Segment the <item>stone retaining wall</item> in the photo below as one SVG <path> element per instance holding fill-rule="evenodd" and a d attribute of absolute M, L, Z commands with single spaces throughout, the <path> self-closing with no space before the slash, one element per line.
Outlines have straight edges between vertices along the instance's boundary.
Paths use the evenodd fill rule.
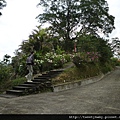
<path fill-rule="evenodd" d="M 100 74 L 100 75 L 93 77 L 81 80 L 70 82 L 65 82 L 61 84 L 55 85 L 53 85 L 53 91 L 56 92 L 57 92 L 70 89 L 78 87 L 92 83 L 96 82 L 102 79 L 105 75 L 104 74 Z"/>

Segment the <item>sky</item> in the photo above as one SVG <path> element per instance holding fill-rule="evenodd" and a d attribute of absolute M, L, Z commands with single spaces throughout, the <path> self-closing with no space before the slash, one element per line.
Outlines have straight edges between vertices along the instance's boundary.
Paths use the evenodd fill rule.
<path fill-rule="evenodd" d="M 0 60 L 3 60 L 3 56 L 6 54 L 7 54 L 13 57 L 14 55 L 15 50 L 19 48 L 19 45 L 21 45 L 22 41 L 28 39 L 28 37 L 31 33 L 36 27 L 39 24 L 37 19 L 35 19 L 37 15 L 38 15 L 43 12 L 41 7 L 37 8 L 36 6 L 39 2 L 39 0 L 6 0 L 7 4 L 7 5 L 4 9 L 3 7 L 2 14 L 4 15 L 0 16 Z M 115 25 L 116 29 L 110 34 L 110 38 L 119 37 L 120 39 L 120 4 L 120 0 L 105 0 L 108 2 L 109 10 L 109 14 L 113 15 L 115 18 Z"/>

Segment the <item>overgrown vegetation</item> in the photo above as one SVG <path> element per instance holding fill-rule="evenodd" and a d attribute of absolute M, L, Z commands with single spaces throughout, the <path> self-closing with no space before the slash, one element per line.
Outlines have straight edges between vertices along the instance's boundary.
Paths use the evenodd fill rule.
<path fill-rule="evenodd" d="M 75 67 L 75 66 L 66 70 L 58 76 L 56 77 L 52 80 L 53 84 L 58 84 L 66 82 L 70 82 L 79 80 L 90 77 L 97 76 L 99 73 L 100 72 L 97 66 L 95 66 L 90 64 L 86 66 L 84 66 L 80 68 Z"/>
<path fill-rule="evenodd" d="M 0 86 L 0 93 L 4 92 L 6 90 L 10 89 L 14 86 L 20 85 L 21 84 L 25 82 L 26 82 L 26 81 L 25 77 L 19 77 L 21 78 L 12 79 L 14 80 L 6 79 L 8 80 L 4 82 L 0 82 L 1 83 Z"/>
<path fill-rule="evenodd" d="M 76 64 L 74 61 L 75 65 L 75 66 L 65 70 L 65 71 L 58 76 L 53 79 L 52 80 L 52 81 L 54 85 L 59 84 L 66 82 L 71 82 L 85 79 L 86 78 L 93 77 L 101 74 L 101 73 L 105 74 L 115 69 L 116 66 L 120 66 L 120 60 L 119 62 L 117 58 L 112 58 L 110 63 L 102 64 L 98 62 L 94 63 L 95 62 L 90 62 L 88 63 L 84 61 L 80 61 L 79 63 L 81 64 Z"/>
<path fill-rule="evenodd" d="M 58 0 L 41 0 L 39 4 L 45 8 L 44 13 L 39 15 L 38 17 L 40 24 L 47 22 L 49 22 L 51 26 L 42 30 L 42 25 L 38 26 L 33 30 L 28 39 L 23 41 L 19 47 L 15 52 L 14 52 L 16 56 L 12 57 L 6 54 L 4 57 L 3 61 L 0 62 L 0 90 L 1 92 L 15 85 L 20 84 L 27 80 L 23 77 L 27 74 L 26 61 L 27 56 L 31 51 L 35 51 L 35 56 L 34 75 L 38 73 L 48 71 L 52 69 L 57 69 L 62 68 L 65 64 L 69 62 L 74 62 L 75 66 L 66 70 L 65 72 L 53 80 L 53 84 L 60 83 L 67 81 L 72 81 L 89 77 L 95 76 L 101 73 L 106 73 L 112 70 L 116 65 L 120 65 L 119 59 L 113 57 L 115 53 L 119 50 L 120 43 L 118 38 L 113 39 L 113 42 L 110 43 L 109 40 L 104 39 L 100 37 L 99 32 L 107 36 L 111 33 L 114 28 L 114 17 L 108 14 L 109 7 L 105 0 L 99 0 L 95 1 L 91 0 L 80 0 L 82 1 L 74 0 L 62 0 L 64 1 Z M 120 55 L 118 52 L 118 56 Z"/>

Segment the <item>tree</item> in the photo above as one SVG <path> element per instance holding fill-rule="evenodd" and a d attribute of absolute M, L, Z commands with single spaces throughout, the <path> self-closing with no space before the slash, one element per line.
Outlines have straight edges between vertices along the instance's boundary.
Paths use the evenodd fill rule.
<path fill-rule="evenodd" d="M 29 54 L 31 50 L 32 52 L 33 50 L 37 52 L 45 52 L 44 49 L 47 49 L 45 50 L 50 49 L 48 50 L 53 49 L 53 43 L 52 45 L 53 39 L 54 38 L 51 38 L 50 34 L 48 29 L 41 29 L 38 25 L 37 29 L 35 29 L 31 32 L 33 33 L 29 35 L 29 39 L 28 40 L 24 40 L 20 46 L 19 44 L 20 48 L 18 49 L 22 51 L 22 53 Z"/>
<path fill-rule="evenodd" d="M 34 40 L 34 49 L 37 51 L 42 50 L 43 46 L 43 43 L 46 41 L 47 35 L 46 29 L 42 29 L 40 28 L 42 27 L 38 26 L 36 31 L 36 29 L 31 33 L 33 34 L 29 36 L 29 39 Z"/>
<path fill-rule="evenodd" d="M 7 54 L 5 56 L 4 54 L 4 59 L 3 60 L 4 64 L 10 64 L 10 60 L 11 56 Z"/>
<path fill-rule="evenodd" d="M 113 16 L 108 14 L 109 7 L 108 6 L 107 2 L 104 0 L 41 0 L 38 6 L 40 5 L 45 8 L 43 14 L 40 14 L 36 17 L 38 18 L 40 23 L 42 24 L 47 22 L 49 23 L 51 28 L 54 32 L 55 35 L 59 35 L 64 41 L 65 47 L 64 47 L 66 51 L 74 49 L 73 48 L 73 43 L 74 41 L 79 35 L 84 34 L 94 34 L 98 35 L 98 33 L 99 31 L 106 35 L 108 35 L 108 33 L 111 33 L 114 28 L 114 18 Z"/>
<path fill-rule="evenodd" d="M 118 37 L 115 37 L 114 39 L 113 37 L 110 44 L 115 56 L 116 56 L 120 57 L 120 41 Z"/>
<path fill-rule="evenodd" d="M 109 61 L 110 61 L 111 57 L 113 57 L 113 52 L 111 46 L 112 45 L 107 42 L 109 41 L 102 38 L 91 35 L 83 35 L 85 36 L 80 36 L 78 39 L 78 43 L 77 41 L 78 45 L 77 46 L 78 52 L 84 52 L 85 54 L 89 52 L 98 53 L 99 59 L 99 61 L 103 64 Z"/>
<path fill-rule="evenodd" d="M 105 63 L 110 61 L 111 57 L 113 57 L 113 52 L 111 47 L 109 43 L 108 44 L 108 40 L 104 40 L 103 38 L 98 38 L 99 42 L 98 46 L 95 47 L 97 47 L 97 51 L 98 51 L 100 55 L 100 59 L 99 57 L 101 63 L 104 65 Z"/>
<path fill-rule="evenodd" d="M 33 50 L 33 46 L 32 42 L 29 42 L 29 40 L 26 40 L 22 41 L 21 45 L 19 45 L 19 47 L 17 51 L 17 53 L 19 53 L 18 51 L 22 51 L 20 53 L 25 54 L 29 54 L 31 50 L 32 51 Z"/>
<path fill-rule="evenodd" d="M 6 5 L 6 1 L 4 0 L 0 0 L 0 10 L 4 8 L 3 7 L 7 6 Z M 0 13 L 0 17 L 2 15 L 1 11 Z"/>
<path fill-rule="evenodd" d="M 81 35 L 81 36 L 77 38 L 77 48 L 79 52 L 97 52 L 97 46 L 99 45 L 99 41 L 97 37 L 92 35 Z"/>
<path fill-rule="evenodd" d="M 83 26 L 81 30 L 86 33 L 95 34 L 99 36 L 98 32 L 99 34 L 99 32 L 105 34 L 107 37 L 108 35 L 108 34 L 112 32 L 112 31 L 115 27 L 114 26 L 114 18 L 111 14 L 110 16 L 108 12 L 109 10 L 108 3 L 104 0 L 81 0 L 81 11 L 82 15 L 81 19 L 81 23 Z"/>

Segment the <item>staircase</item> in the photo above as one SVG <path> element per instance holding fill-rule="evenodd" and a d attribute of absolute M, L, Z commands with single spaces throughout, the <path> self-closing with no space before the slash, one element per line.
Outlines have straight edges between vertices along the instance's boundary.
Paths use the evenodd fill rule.
<path fill-rule="evenodd" d="M 12 88 L 11 90 L 7 90 L 4 94 L 0 95 L 2 97 L 14 97 L 26 95 L 38 93 L 49 91 L 53 92 L 51 91 L 53 91 L 52 82 L 52 78 L 56 77 L 56 76 L 62 72 L 64 70 L 52 70 L 48 72 L 38 76 L 33 79 L 32 82 L 26 82 L 17 86 L 12 87 Z"/>

